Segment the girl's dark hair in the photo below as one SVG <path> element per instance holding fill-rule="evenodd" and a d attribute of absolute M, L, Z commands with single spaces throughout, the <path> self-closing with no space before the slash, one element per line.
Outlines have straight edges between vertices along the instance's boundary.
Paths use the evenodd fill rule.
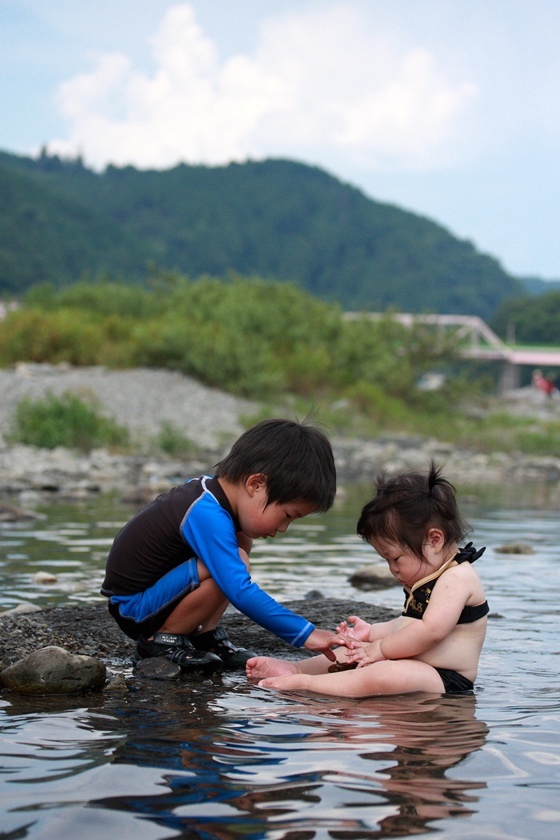
<path fill-rule="evenodd" d="M 260 422 L 245 432 L 234 444 L 229 454 L 216 465 L 214 474 L 218 478 L 223 477 L 234 483 L 239 484 L 251 475 L 263 473 L 267 482 L 267 503 L 284 504 L 295 501 L 303 501 L 313 504 L 317 511 L 325 512 L 332 506 L 336 491 L 336 472 L 333 454 L 329 440 L 323 432 L 306 421 L 300 422 L 283 419 L 269 419 Z"/>
<path fill-rule="evenodd" d="M 375 480 L 376 496 L 363 507 L 357 526 L 357 532 L 366 542 L 390 542 L 408 548 L 417 558 L 424 558 L 423 547 L 429 527 L 438 527 L 444 532 L 446 545 L 464 539 L 471 529 L 458 510 L 454 486 L 446 479 L 441 476 L 441 469 L 431 461 L 428 474 L 410 471 L 388 479 L 383 473 Z"/>

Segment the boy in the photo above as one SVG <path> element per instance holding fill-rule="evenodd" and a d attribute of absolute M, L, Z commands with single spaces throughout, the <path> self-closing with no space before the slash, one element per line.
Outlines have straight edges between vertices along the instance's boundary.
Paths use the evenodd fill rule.
<path fill-rule="evenodd" d="M 222 667 L 242 667 L 254 653 L 233 644 L 218 623 L 229 603 L 255 621 L 292 645 L 322 652 L 329 660 L 336 660 L 330 647 L 342 644 L 340 634 L 315 628 L 310 622 L 286 609 L 250 580 L 249 557 L 253 539 L 272 537 L 287 530 L 292 521 L 315 512 L 326 512 L 333 504 L 336 488 L 336 473 L 331 446 L 324 433 L 310 425 L 281 419 L 264 420 L 243 434 L 215 470 L 215 475 L 192 479 L 162 495 L 138 512 L 117 535 L 108 557 L 101 593 L 109 598 L 108 610 L 126 635 L 137 640 L 136 660 L 163 655 L 186 672 L 210 672 Z"/>

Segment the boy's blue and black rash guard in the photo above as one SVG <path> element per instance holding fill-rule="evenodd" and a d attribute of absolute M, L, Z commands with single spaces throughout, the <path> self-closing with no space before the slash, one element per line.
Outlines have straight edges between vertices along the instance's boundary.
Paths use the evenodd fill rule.
<path fill-rule="evenodd" d="M 141 510 L 124 526 L 115 539 L 107 559 L 106 574 L 101 591 L 104 596 L 133 594 L 146 590 L 172 569 L 193 558 L 200 559 L 220 589 L 233 606 L 253 620 L 295 647 L 301 647 L 314 629 L 313 624 L 282 606 L 253 582 L 239 554 L 236 531 L 240 530 L 228 500 L 217 479 L 205 476 L 189 481 L 158 497 Z"/>

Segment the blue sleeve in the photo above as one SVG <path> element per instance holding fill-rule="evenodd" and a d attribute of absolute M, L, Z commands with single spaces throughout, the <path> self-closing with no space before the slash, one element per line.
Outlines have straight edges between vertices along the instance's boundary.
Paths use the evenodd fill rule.
<path fill-rule="evenodd" d="M 190 508 L 181 525 L 181 533 L 231 604 L 254 621 L 295 647 L 301 647 L 315 628 L 309 621 L 285 608 L 253 582 L 240 556 L 233 522 L 229 514 L 210 493 L 206 492 L 196 500 Z"/>

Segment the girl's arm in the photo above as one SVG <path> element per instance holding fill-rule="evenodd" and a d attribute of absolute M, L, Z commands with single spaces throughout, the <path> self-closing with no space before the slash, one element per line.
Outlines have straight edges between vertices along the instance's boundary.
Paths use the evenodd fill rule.
<path fill-rule="evenodd" d="M 472 588 L 472 569 L 459 566 L 447 571 L 442 575 L 432 593 L 429 604 L 421 620 L 413 619 L 392 632 L 358 649 L 348 652 L 348 658 L 352 661 L 357 661 L 359 667 L 384 659 L 398 659 L 413 658 L 429 650 L 448 636 L 456 626 L 463 608 L 471 596 Z"/>

